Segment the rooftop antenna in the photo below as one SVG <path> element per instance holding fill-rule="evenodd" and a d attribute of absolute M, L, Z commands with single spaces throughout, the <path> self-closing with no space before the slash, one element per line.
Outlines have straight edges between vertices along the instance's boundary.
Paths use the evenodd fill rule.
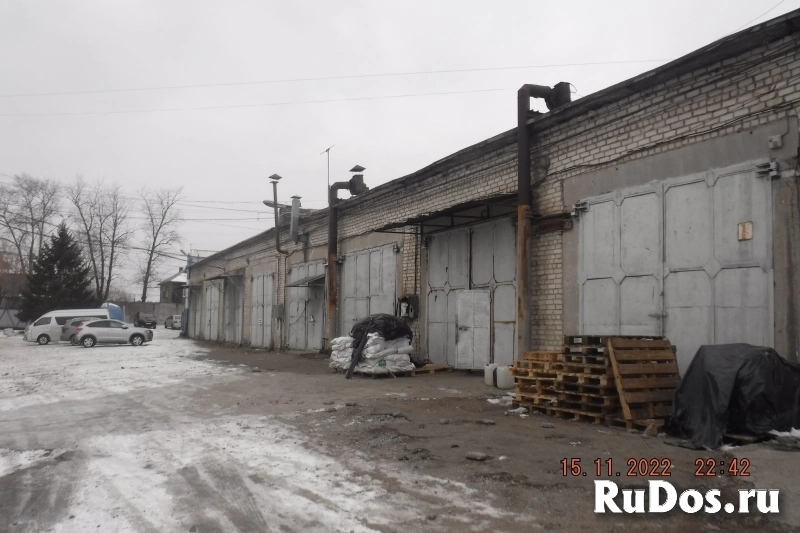
<path fill-rule="evenodd" d="M 330 188 L 330 150 L 336 145 L 333 145 L 328 148 L 322 152 L 321 151 L 320 155 L 328 153 L 327 154 L 327 183 L 329 190 Z"/>

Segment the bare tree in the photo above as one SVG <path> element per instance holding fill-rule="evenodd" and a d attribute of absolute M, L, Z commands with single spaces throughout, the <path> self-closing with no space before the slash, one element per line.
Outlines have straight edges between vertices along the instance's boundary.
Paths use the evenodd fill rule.
<path fill-rule="evenodd" d="M 101 300 L 107 300 L 114 277 L 114 267 L 118 265 L 125 252 L 133 230 L 128 223 L 132 202 L 124 197 L 119 185 L 105 185 L 101 180 L 92 186 L 88 184 L 79 176 L 74 185 L 68 188 L 68 198 L 77 211 L 75 217 L 80 227 L 79 233 L 91 266 L 96 296 Z"/>
<path fill-rule="evenodd" d="M 175 204 L 181 199 L 182 189 L 162 189 L 155 191 L 141 190 L 140 195 L 142 202 L 142 210 L 145 217 L 145 222 L 142 229 L 147 237 L 144 243 L 144 261 L 140 263 L 139 280 L 142 284 L 142 302 L 146 301 L 147 291 L 153 279 L 157 278 L 157 273 L 171 245 L 179 241 L 177 227 L 181 219 Z"/>
<path fill-rule="evenodd" d="M 33 261 L 41 250 L 46 227 L 54 226 L 52 221 L 59 209 L 59 186 L 54 180 L 41 180 L 24 173 L 13 177 L 13 184 L 0 186 L 0 239 L 13 246 L 18 255 L 19 267 L 22 273 L 28 272 Z"/>

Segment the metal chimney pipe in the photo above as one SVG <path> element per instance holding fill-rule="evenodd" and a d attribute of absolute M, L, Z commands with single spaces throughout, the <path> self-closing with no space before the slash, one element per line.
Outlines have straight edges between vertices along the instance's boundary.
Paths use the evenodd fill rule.
<path fill-rule="evenodd" d="M 560 82 L 554 88 L 528 84 L 522 86 L 518 91 L 518 124 L 517 129 L 518 163 L 517 264 L 517 348 L 516 359 L 522 360 L 525 352 L 530 351 L 532 343 L 531 334 L 531 238 L 532 228 L 531 223 L 533 200 L 531 189 L 531 133 L 528 127 L 528 120 L 530 116 L 530 98 L 543 98 L 549 110 L 571 102 L 570 83 Z"/>
<path fill-rule="evenodd" d="M 274 202 L 275 224 L 276 249 L 280 254 L 287 255 L 289 254 L 289 252 L 281 248 L 280 239 L 280 229 L 279 210 L 277 196 L 277 186 L 278 180 L 283 179 L 276 174 L 269 177 L 272 181 Z"/>
<path fill-rule="evenodd" d="M 297 244 L 300 240 L 299 235 L 299 228 L 300 208 L 301 206 L 300 201 L 301 197 L 297 196 L 292 196 L 291 214 L 290 221 L 290 235 L 293 241 Z"/>

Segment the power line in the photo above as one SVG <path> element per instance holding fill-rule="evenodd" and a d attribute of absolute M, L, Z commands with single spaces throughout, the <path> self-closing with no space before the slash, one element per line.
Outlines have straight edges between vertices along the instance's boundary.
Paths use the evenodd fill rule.
<path fill-rule="evenodd" d="M 786 1 L 782 0 L 768 10 L 738 28 L 730 33 L 735 33 L 744 28 L 748 26 L 753 22 L 759 19 L 765 15 L 769 13 L 778 7 Z"/>
<path fill-rule="evenodd" d="M 657 59 L 649 60 L 634 60 L 553 64 L 457 69 L 387 73 L 317 77 L 276 79 L 256 81 L 177 85 L 129 88 L 37 93 L 3 94 L 0 98 L 43 96 L 53 96 L 149 91 L 236 86 L 301 82 L 390 77 L 458 73 L 547 68 L 564 67 L 595 66 L 638 63 L 665 62 L 671 60 Z"/>
<path fill-rule="evenodd" d="M 263 107 L 270 107 L 342 102 L 406 98 L 424 96 L 436 96 L 460 94 L 483 93 L 513 90 L 510 88 L 494 88 L 473 90 L 426 93 L 414 93 L 394 95 L 317 100 L 295 101 L 252 104 L 244 104 L 179 108 L 145 109 L 121 111 L 73 112 L 43 113 L 14 113 L 0 114 L 1 117 L 75 116 L 80 115 L 108 115 L 167 112 L 195 111 Z"/>

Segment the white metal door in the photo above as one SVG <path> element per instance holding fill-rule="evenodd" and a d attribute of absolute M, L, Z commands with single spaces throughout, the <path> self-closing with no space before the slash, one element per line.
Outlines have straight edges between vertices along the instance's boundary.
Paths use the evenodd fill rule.
<path fill-rule="evenodd" d="M 664 290 L 665 294 L 666 334 L 676 346 L 679 371 L 685 372 L 697 349 L 704 344 L 747 343 L 762 346 L 773 346 L 772 194 L 770 177 L 759 177 L 752 164 L 710 172 L 665 183 L 664 201 L 666 217 L 665 246 L 666 256 Z"/>
<path fill-rule="evenodd" d="M 757 176 L 754 162 L 743 165 L 655 183 L 586 200 L 589 208 L 580 219 L 580 330 L 582 334 L 665 335 L 676 345 L 679 370 L 684 373 L 700 345 L 741 342 L 772 346 L 772 210 L 769 180 Z M 739 227 L 752 228 L 752 237 L 739 241 Z"/>
<path fill-rule="evenodd" d="M 501 219 L 486 223 L 432 235 L 428 248 L 426 327 L 426 337 L 429 357 L 433 363 L 463 366 L 457 361 L 456 338 L 457 299 L 460 292 L 471 289 L 484 289 L 490 293 L 489 332 L 490 351 L 487 360 L 500 364 L 511 364 L 514 360 L 516 337 L 516 231 L 511 219 Z M 480 369 L 483 363 L 472 368 Z"/>
<path fill-rule="evenodd" d="M 307 350 L 317 350 L 322 348 L 322 335 L 324 319 L 324 309 L 325 293 L 324 284 L 315 284 L 311 287 L 288 287 L 288 344 L 290 349 Z M 294 264 L 289 275 L 289 282 L 294 282 L 312 276 L 325 275 L 325 270 L 322 261 Z"/>
<path fill-rule="evenodd" d="M 491 292 L 487 290 L 462 290 L 457 293 L 456 330 L 456 355 L 455 368 L 470 369 L 482 368 L 490 362 L 491 342 L 490 320 L 491 308 Z"/>
<path fill-rule="evenodd" d="M 224 340 L 229 342 L 240 343 L 242 339 L 242 279 L 240 276 L 230 277 L 225 279 L 224 299 L 224 310 L 223 314 L 225 323 L 224 336 Z"/>
<path fill-rule="evenodd" d="M 272 348 L 272 314 L 274 279 L 274 273 L 254 275 L 251 282 L 251 310 L 250 319 L 251 323 L 250 332 L 251 330 L 250 342 L 251 346 Z"/>
<path fill-rule="evenodd" d="M 371 314 L 382 313 L 395 314 L 396 290 L 396 255 L 394 243 L 379 247 L 348 253 L 342 265 L 342 292 L 341 335 L 347 334 L 355 323 Z"/>
<path fill-rule="evenodd" d="M 218 341 L 219 337 L 219 289 L 212 281 L 206 288 L 205 301 L 206 307 L 205 311 L 206 325 L 205 338 L 208 340 Z"/>

